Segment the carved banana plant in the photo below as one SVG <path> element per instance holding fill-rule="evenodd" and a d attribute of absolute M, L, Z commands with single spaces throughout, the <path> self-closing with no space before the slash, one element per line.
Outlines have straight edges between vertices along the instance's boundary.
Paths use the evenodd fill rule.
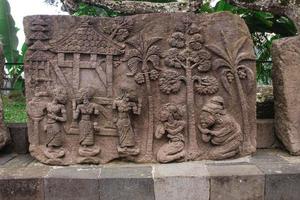
<path fill-rule="evenodd" d="M 146 153 L 143 159 L 145 161 L 149 161 L 153 160 L 152 149 L 153 144 L 154 124 L 154 105 L 151 87 L 151 81 L 157 80 L 159 76 L 160 56 L 160 48 L 154 44 L 163 38 L 154 37 L 146 40 L 140 35 L 136 38 L 134 38 L 126 42 L 131 48 L 125 56 L 124 60 L 127 61 L 127 66 L 130 72 L 126 74 L 129 76 L 134 76 L 136 82 L 141 85 L 145 83 L 147 91 L 149 108 L 148 117 L 149 122 L 148 125 L 147 141 L 146 148 Z"/>
<path fill-rule="evenodd" d="M 243 51 L 244 47 L 249 41 L 247 37 L 242 37 L 234 43 L 229 43 L 223 32 L 222 33 L 223 44 L 224 48 L 221 48 L 215 44 L 207 45 L 208 50 L 209 49 L 219 57 L 218 59 L 214 60 L 213 64 L 213 68 L 221 73 L 221 81 L 224 88 L 230 95 L 232 95 L 233 83 L 237 86 L 238 94 L 240 101 L 241 109 L 243 120 L 243 150 L 247 153 L 255 151 L 255 147 L 252 145 L 250 135 L 250 126 L 248 112 L 248 106 L 247 102 L 246 97 L 252 90 L 255 84 L 255 79 L 253 71 L 248 67 L 244 65 L 245 61 L 255 61 L 255 56 L 253 51 Z"/>

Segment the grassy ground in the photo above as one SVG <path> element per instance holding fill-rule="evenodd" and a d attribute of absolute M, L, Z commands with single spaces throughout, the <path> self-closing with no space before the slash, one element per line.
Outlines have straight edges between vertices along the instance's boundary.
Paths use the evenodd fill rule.
<path fill-rule="evenodd" d="M 4 119 L 6 123 L 23 123 L 27 121 L 26 107 L 25 98 L 23 95 L 18 94 L 16 95 L 11 95 L 7 96 L 3 95 L 2 96 L 4 111 Z"/>

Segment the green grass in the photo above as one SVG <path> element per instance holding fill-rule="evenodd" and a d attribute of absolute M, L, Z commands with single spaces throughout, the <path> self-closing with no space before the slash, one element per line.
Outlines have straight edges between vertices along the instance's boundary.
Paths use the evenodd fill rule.
<path fill-rule="evenodd" d="M 11 95 L 7 96 L 3 95 L 2 96 L 4 111 L 4 121 L 7 123 L 22 123 L 27 122 L 26 105 L 25 98 L 24 96 L 20 94 L 15 94 L 17 95 Z"/>

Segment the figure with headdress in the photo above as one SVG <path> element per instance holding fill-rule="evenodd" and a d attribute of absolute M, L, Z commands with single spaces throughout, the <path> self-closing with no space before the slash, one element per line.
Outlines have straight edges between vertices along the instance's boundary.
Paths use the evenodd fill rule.
<path fill-rule="evenodd" d="M 157 154 L 157 160 L 162 163 L 166 163 L 182 159 L 185 157 L 184 144 L 185 146 L 184 133 L 186 123 L 183 119 L 183 109 L 176 105 L 171 103 L 166 103 L 163 107 L 160 112 L 159 119 L 160 123 L 157 127 L 155 133 L 155 138 L 160 139 L 165 135 L 169 139 L 168 143 L 164 144 L 159 150 Z"/>
<path fill-rule="evenodd" d="M 117 148 L 120 155 L 123 156 L 134 156 L 139 154 L 140 150 L 136 146 L 135 134 L 132 126 L 131 119 L 131 114 L 140 115 L 142 103 L 141 105 L 141 99 L 137 98 L 135 93 L 133 89 L 128 88 L 124 86 L 124 87 L 121 88 L 121 93 L 120 97 L 119 97 L 113 101 L 113 109 L 117 112 L 117 116 L 115 121 L 116 127 L 117 125 L 117 130 L 119 137 L 119 144 Z"/>
<path fill-rule="evenodd" d="M 65 105 L 67 101 L 67 94 L 66 90 L 62 87 L 56 87 L 53 91 L 53 98 L 52 102 L 48 103 L 46 107 L 46 124 L 44 128 L 47 136 L 46 148 L 44 152 L 46 157 L 50 159 L 57 159 L 62 157 L 66 154 L 65 153 L 64 149 L 62 148 L 63 144 L 63 123 L 66 122 L 67 118 Z"/>
<path fill-rule="evenodd" d="M 99 111 L 96 104 L 91 102 L 91 100 L 93 97 L 95 92 L 94 88 L 90 87 L 86 87 L 79 90 L 78 105 L 72 106 L 76 108 L 73 111 L 73 119 L 75 120 L 79 120 L 79 136 L 80 134 L 79 141 L 80 146 L 79 149 L 79 155 L 85 157 L 91 157 L 95 156 L 100 153 L 100 148 L 96 146 L 94 146 L 95 142 L 95 130 L 96 132 L 95 126 L 98 124 L 93 122 L 92 117 L 95 116 L 99 115 Z"/>
<path fill-rule="evenodd" d="M 239 153 L 239 149 L 241 142 L 241 135 L 242 133 L 240 125 L 237 122 L 227 111 L 224 106 L 224 99 L 219 96 L 215 96 L 210 99 L 203 107 L 201 111 L 200 118 L 200 123 L 198 126 L 202 136 L 202 140 L 207 143 L 214 145 L 212 149 L 209 153 L 209 158 L 218 160 L 219 159 L 224 159 L 232 157 Z"/>

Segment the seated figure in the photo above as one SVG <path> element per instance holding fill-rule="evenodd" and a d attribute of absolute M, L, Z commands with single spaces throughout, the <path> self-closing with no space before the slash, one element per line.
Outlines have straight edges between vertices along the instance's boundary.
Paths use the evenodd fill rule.
<path fill-rule="evenodd" d="M 216 160 L 224 159 L 232 157 L 238 154 L 241 142 L 241 137 L 242 133 L 240 125 L 237 122 L 230 114 L 228 114 L 224 106 L 224 102 L 223 98 L 219 96 L 215 96 L 210 99 L 203 107 L 201 111 L 200 118 L 200 123 L 198 127 L 204 142 L 212 144 L 212 148 L 209 153 L 208 158 Z"/>
<path fill-rule="evenodd" d="M 160 123 L 156 129 L 155 134 L 155 138 L 160 139 L 164 134 L 169 139 L 168 143 L 164 144 L 159 150 L 157 154 L 157 160 L 162 163 L 166 163 L 182 159 L 185 157 L 184 144 L 184 131 L 186 123 L 182 120 L 183 116 L 181 109 L 177 106 L 173 104 L 165 104 L 161 110 L 159 118 L 160 118 Z"/>

